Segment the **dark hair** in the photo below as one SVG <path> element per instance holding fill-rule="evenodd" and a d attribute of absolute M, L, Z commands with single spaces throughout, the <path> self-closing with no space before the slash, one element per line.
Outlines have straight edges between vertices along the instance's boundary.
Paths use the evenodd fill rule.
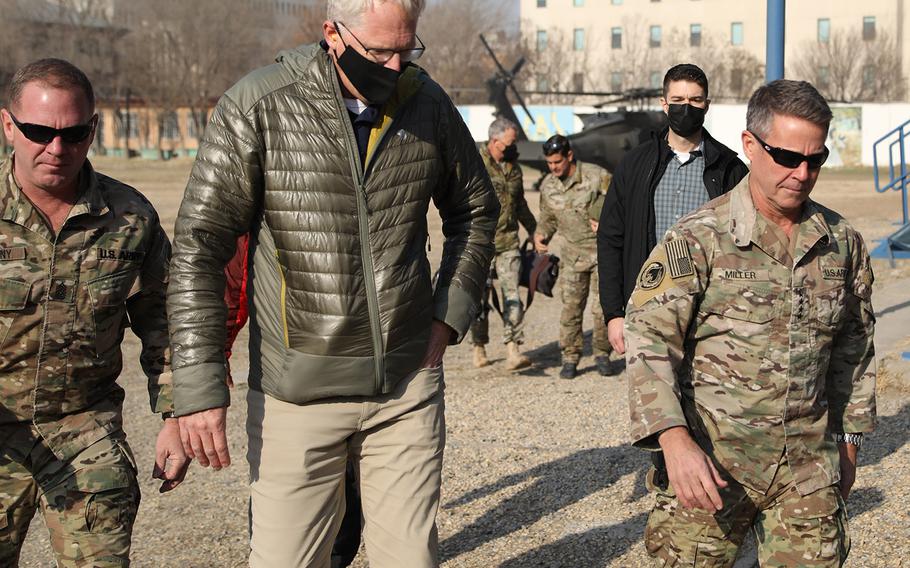
<path fill-rule="evenodd" d="M 760 87 L 752 94 L 748 103 L 746 129 L 762 137 L 768 136 L 774 115 L 790 116 L 805 120 L 821 127 L 827 132 L 832 118 L 832 111 L 823 96 L 809 82 L 780 79 Z"/>
<path fill-rule="evenodd" d="M 53 88 L 62 89 L 77 89 L 82 91 L 92 112 L 95 107 L 95 98 L 93 88 L 87 76 L 79 68 L 64 60 L 53 58 L 46 58 L 32 62 L 18 69 L 11 79 L 7 92 L 7 109 L 19 103 L 23 89 L 29 83 L 37 82 Z"/>
<path fill-rule="evenodd" d="M 564 156 L 568 156 L 568 152 L 571 151 L 571 146 L 567 137 L 558 134 L 550 137 L 543 145 L 543 152 L 546 157 L 558 153 Z"/>
<path fill-rule="evenodd" d="M 694 64 L 685 63 L 676 65 L 670 68 L 666 73 L 663 80 L 663 95 L 666 97 L 670 83 L 677 81 L 688 81 L 698 84 L 704 91 L 705 96 L 707 99 L 709 90 L 708 84 L 708 80 L 703 70 Z"/>

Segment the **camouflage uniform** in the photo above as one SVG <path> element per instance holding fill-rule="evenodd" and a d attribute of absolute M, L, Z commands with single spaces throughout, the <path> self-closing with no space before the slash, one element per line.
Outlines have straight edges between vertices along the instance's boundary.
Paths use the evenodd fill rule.
<path fill-rule="evenodd" d="M 154 412 L 172 411 L 165 296 L 170 246 L 152 206 L 135 190 L 94 172 L 88 161 L 80 175 L 81 194 L 58 235 L 54 235 L 43 216 L 20 190 L 12 174 L 12 158 L 0 166 L 0 405 L 0 566 L 16 566 L 21 545 L 39 500 L 60 566 L 128 566 L 131 528 L 140 501 L 135 465 L 121 428 L 124 392 L 115 382 L 122 368 L 120 347 L 125 327 L 130 326 L 143 342 L 140 362 L 149 380 L 149 392 Z"/>
<path fill-rule="evenodd" d="M 871 265 L 862 237 L 836 213 L 808 200 L 792 239 L 755 210 L 746 178 L 732 192 L 710 202 L 672 228 L 644 265 L 628 307 L 625 332 L 629 378 L 632 439 L 637 446 L 656 451 L 658 433 L 675 426 L 687 426 L 696 442 L 713 460 L 730 486 L 721 491 L 725 507 L 716 514 L 678 509 L 672 491 L 666 485 L 665 471 L 650 472 L 658 500 L 647 525 L 646 545 L 651 553 L 665 561 L 712 566 L 730 566 L 747 528 L 755 529 L 764 566 L 840 566 L 849 547 L 844 504 L 839 497 L 839 453 L 832 434 L 870 432 L 875 421 L 875 381 Z"/>
<path fill-rule="evenodd" d="M 517 162 L 496 163 L 489 154 L 486 144 L 481 144 L 478 148 L 501 206 L 495 236 L 495 256 L 493 260 L 503 299 L 503 343 L 515 342 L 519 344 L 523 343 L 523 324 L 524 308 L 520 298 L 519 285 L 519 278 L 521 266 L 518 230 L 519 223 L 533 236 L 537 223 L 524 197 L 522 170 Z M 471 342 L 475 345 L 486 345 L 489 341 L 489 329 L 488 314 L 481 310 L 479 317 L 471 326 Z"/>
<path fill-rule="evenodd" d="M 561 251 L 560 274 L 559 280 L 563 305 L 560 321 L 560 342 L 563 363 L 578 363 L 582 353 L 583 339 L 582 324 L 586 305 L 590 293 L 594 320 L 593 347 L 595 356 L 608 355 L 612 350 L 608 337 L 598 293 L 597 249 L 596 234 L 591 227 L 591 211 L 598 201 L 600 196 L 605 195 L 612 176 L 604 169 L 594 164 L 576 162 L 575 174 L 564 181 L 551 173 L 546 176 L 540 184 L 540 221 L 537 232 L 548 242 L 558 230 L 567 242 Z"/>

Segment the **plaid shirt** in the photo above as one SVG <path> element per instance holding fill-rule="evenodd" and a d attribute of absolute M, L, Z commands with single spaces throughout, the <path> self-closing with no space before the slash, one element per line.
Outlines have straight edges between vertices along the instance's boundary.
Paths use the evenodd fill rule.
<path fill-rule="evenodd" d="M 703 144 L 698 149 L 690 153 L 686 162 L 681 162 L 679 154 L 674 154 L 655 190 L 654 197 L 655 225 L 655 235 L 657 242 L 661 241 L 665 233 L 683 216 L 695 210 L 710 200 L 703 179 L 705 164 L 705 159 L 703 153 Z"/>

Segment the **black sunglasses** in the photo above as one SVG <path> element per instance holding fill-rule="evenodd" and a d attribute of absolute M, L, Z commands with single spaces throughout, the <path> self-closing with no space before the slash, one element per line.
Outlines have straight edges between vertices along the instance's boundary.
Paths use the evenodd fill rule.
<path fill-rule="evenodd" d="M 66 144 L 77 144 L 86 140 L 92 132 L 97 122 L 98 118 L 97 114 L 92 117 L 88 123 L 57 129 L 48 126 L 21 122 L 9 111 L 10 117 L 15 125 L 27 139 L 33 142 L 41 144 L 50 144 L 58 135 Z"/>
<path fill-rule="evenodd" d="M 774 162 L 787 168 L 798 168 L 804 160 L 810 169 L 819 169 L 826 161 L 829 155 L 829 149 L 825 146 L 822 152 L 810 155 L 806 155 L 793 151 L 777 147 L 773 147 L 768 144 L 753 132 L 749 131 L 752 135 L 772 158 Z"/>
<path fill-rule="evenodd" d="M 566 155 L 570 149 L 570 146 L 568 140 L 563 138 L 556 138 L 546 141 L 543 145 L 543 151 L 545 156 L 549 156 L 558 153 Z"/>

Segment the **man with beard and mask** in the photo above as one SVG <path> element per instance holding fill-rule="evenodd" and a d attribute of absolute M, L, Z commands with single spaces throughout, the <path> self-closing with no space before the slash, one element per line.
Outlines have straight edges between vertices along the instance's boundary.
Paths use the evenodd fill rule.
<path fill-rule="evenodd" d="M 598 299 L 597 268 L 596 224 L 590 217 L 590 210 L 607 190 L 611 177 L 605 169 L 593 164 L 576 161 L 568 139 L 561 135 L 554 135 L 543 144 L 543 151 L 550 173 L 545 176 L 540 185 L 540 222 L 534 237 L 536 251 L 543 253 L 548 252 L 548 243 L 558 231 L 566 242 L 561 251 L 561 267 L 560 284 L 563 307 L 560 319 L 560 343 L 562 362 L 560 377 L 564 379 L 575 379 L 583 345 L 582 322 L 590 291 L 593 288 L 592 309 L 594 318 L 593 349 L 598 372 L 605 377 L 614 373 L 610 360 L 611 349 Z"/>
<path fill-rule="evenodd" d="M 516 144 L 518 133 L 518 126 L 506 118 L 498 118 L 489 127 L 487 142 L 478 146 L 500 204 L 500 213 L 496 228 L 495 241 L 496 254 L 493 264 L 502 293 L 502 307 L 503 340 L 507 347 L 506 365 L 509 370 L 518 370 L 529 366 L 532 362 L 520 352 L 520 346 L 523 342 L 523 329 L 524 309 L 519 292 L 519 280 L 521 265 L 518 228 L 520 223 L 530 235 L 534 234 L 537 223 L 525 200 L 521 167 L 517 161 L 518 155 Z M 474 345 L 473 358 L 474 366 L 480 368 L 489 364 L 485 347 L 489 342 L 489 308 L 486 304 L 471 328 L 471 341 Z"/>
<path fill-rule="evenodd" d="M 602 208 L 597 235 L 600 299 L 607 325 L 609 341 L 618 354 L 625 354 L 623 331 L 626 304 L 635 286 L 638 274 L 646 258 L 668 229 L 683 216 L 733 188 L 748 173 L 748 169 L 733 151 L 711 137 L 702 125 L 709 106 L 708 79 L 700 68 L 691 64 L 679 64 L 669 69 L 664 77 L 661 104 L 668 117 L 669 127 L 628 153 L 618 165 Z"/>
<path fill-rule="evenodd" d="M 173 359 L 174 403 L 186 449 L 202 465 L 220 469 L 231 464 L 225 432 L 229 391 L 225 381 L 225 266 L 234 254 L 238 237 L 249 232 L 248 286 L 250 349 L 247 434 L 251 487 L 250 566 L 328 566 L 345 507 L 345 465 L 352 460 L 362 503 L 363 537 L 371 567 L 430 567 L 438 565 L 436 524 L 445 438 L 442 359 L 447 345 L 460 342 L 475 318 L 491 258 L 498 203 L 469 132 L 446 93 L 413 62 L 425 49 L 415 33 L 423 0 L 329 0 L 322 42 L 281 53 L 276 63 L 247 75 L 221 98 L 206 129 L 178 216 L 168 302 Z M 435 288 L 427 255 L 427 213 L 431 200 L 439 210 L 445 238 Z"/>

